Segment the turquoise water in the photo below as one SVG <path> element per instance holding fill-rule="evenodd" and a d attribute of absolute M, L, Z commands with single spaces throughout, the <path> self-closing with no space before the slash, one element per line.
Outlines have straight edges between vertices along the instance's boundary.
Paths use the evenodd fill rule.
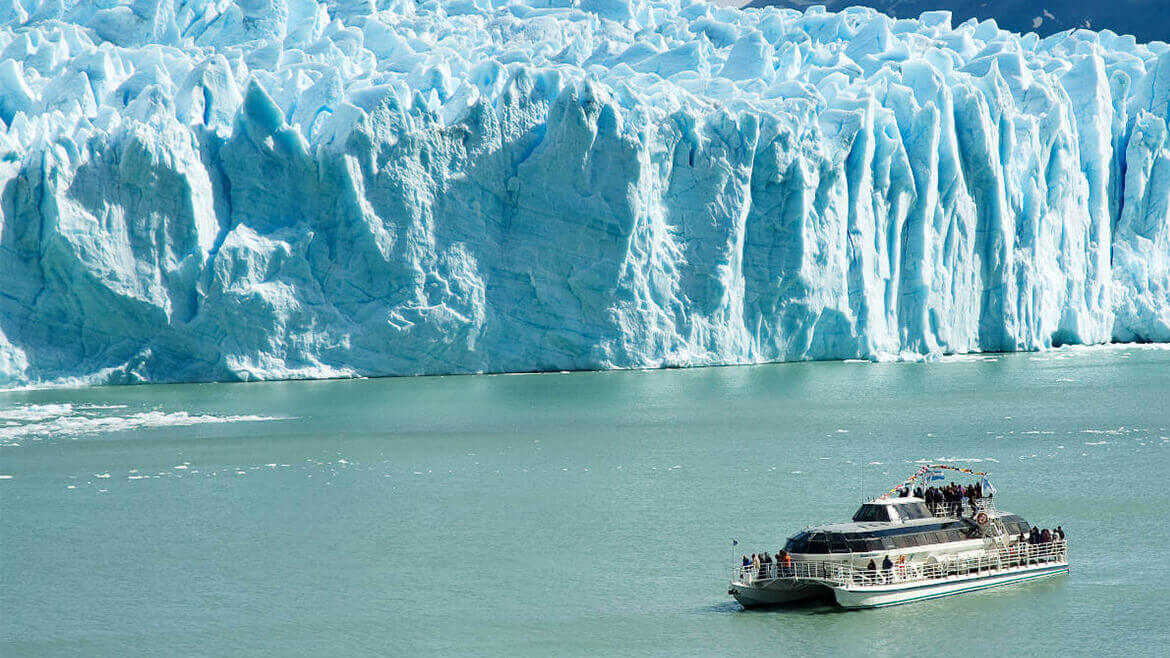
<path fill-rule="evenodd" d="M 821 363 L 691 370 L 49 390 L 0 393 L 0 654 L 19 655 L 213 654 L 463 654 L 490 655 L 902 654 L 921 651 L 1156 655 L 1170 646 L 1167 565 L 1170 446 L 1170 350 L 1132 347 L 962 359 L 930 364 Z M 733 537 L 741 551 L 777 550 L 785 537 L 808 523 L 846 519 L 863 496 L 880 493 L 917 469 L 920 460 L 946 459 L 992 471 L 1000 505 L 1044 527 L 1063 524 L 1072 545 L 1070 576 L 884 610 L 844 612 L 828 607 L 744 612 L 726 594 Z"/>

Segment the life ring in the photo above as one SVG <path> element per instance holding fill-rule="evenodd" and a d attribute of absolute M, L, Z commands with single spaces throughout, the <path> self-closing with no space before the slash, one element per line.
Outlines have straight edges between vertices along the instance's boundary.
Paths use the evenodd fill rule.
<path fill-rule="evenodd" d="M 979 512 L 975 519 L 976 523 L 981 526 L 986 525 L 989 521 L 989 515 L 985 512 Z"/>

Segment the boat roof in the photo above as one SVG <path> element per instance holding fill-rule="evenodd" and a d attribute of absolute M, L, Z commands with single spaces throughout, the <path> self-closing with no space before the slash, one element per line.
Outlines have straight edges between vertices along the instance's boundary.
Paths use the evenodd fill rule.
<path fill-rule="evenodd" d="M 938 518 L 932 517 L 928 518 L 893 522 L 887 521 L 849 522 L 817 526 L 806 528 L 803 532 L 830 532 L 834 533 L 869 532 L 894 528 L 912 528 L 916 526 L 931 526 L 946 522 L 959 522 L 959 519 L 951 518 Z"/>
<path fill-rule="evenodd" d="M 876 521 L 850 522 L 811 526 L 803 529 L 802 532 L 811 533 L 817 532 L 838 533 L 857 533 L 872 532 L 894 528 L 912 529 L 916 527 L 936 525 L 942 523 L 959 523 L 970 524 L 970 520 L 951 517 L 929 517 L 931 518 L 914 519 L 899 521 Z M 990 514 L 994 518 L 1010 519 L 1017 516 L 1013 513 L 1000 510 Z"/>

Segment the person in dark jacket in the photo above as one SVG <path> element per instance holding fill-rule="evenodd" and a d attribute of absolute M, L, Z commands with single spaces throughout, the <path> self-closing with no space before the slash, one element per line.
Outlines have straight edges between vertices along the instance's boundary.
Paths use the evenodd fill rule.
<path fill-rule="evenodd" d="M 883 579 L 888 582 L 892 581 L 893 575 L 893 563 L 891 560 L 889 555 L 887 554 L 884 559 L 882 565 Z"/>

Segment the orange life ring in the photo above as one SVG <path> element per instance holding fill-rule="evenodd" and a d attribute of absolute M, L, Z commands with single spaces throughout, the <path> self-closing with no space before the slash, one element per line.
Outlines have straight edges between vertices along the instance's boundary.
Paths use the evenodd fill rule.
<path fill-rule="evenodd" d="M 975 518 L 976 522 L 980 525 L 986 525 L 989 521 L 989 517 L 986 512 L 981 512 Z"/>

